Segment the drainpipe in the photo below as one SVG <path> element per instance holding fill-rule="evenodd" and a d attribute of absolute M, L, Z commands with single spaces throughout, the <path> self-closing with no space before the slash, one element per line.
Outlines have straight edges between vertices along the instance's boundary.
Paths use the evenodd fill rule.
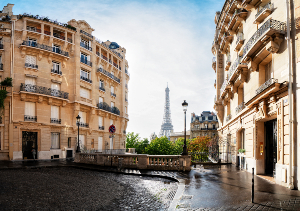
<path fill-rule="evenodd" d="M 292 96 L 292 58 L 291 53 L 290 34 L 290 17 L 289 4 L 290 6 L 289 0 L 286 0 L 286 4 L 287 14 L 286 12 L 287 18 L 287 41 L 288 55 L 288 59 L 289 79 L 288 94 L 289 106 L 289 186 L 288 184 L 289 189 L 294 189 L 293 176 L 293 129 L 293 125 Z"/>

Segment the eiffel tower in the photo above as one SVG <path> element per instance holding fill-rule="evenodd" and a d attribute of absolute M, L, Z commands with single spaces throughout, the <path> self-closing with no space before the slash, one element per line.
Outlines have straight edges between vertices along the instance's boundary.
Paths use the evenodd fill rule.
<path fill-rule="evenodd" d="M 160 129 L 159 137 L 165 136 L 169 139 L 171 132 L 173 132 L 173 127 L 171 119 L 170 103 L 169 94 L 170 89 L 169 91 L 168 84 L 167 87 L 165 90 L 165 104 L 164 113 L 163 122 L 161 126 L 161 131 Z"/>

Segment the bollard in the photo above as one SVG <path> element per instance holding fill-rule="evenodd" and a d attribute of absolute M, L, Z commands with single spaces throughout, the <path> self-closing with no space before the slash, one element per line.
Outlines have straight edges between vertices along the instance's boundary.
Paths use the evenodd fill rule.
<path fill-rule="evenodd" d="M 252 190 L 251 194 L 252 192 L 251 196 L 252 194 L 251 198 L 251 202 L 254 203 L 254 168 L 252 168 Z"/>

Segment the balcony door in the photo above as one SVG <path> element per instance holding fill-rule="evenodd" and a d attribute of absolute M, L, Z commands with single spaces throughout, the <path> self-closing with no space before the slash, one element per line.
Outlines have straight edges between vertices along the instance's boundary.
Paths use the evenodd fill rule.
<path fill-rule="evenodd" d="M 274 178 L 275 174 L 275 168 L 277 161 L 277 119 L 266 122 L 265 123 L 265 174 L 268 174 L 273 176 Z"/>
<path fill-rule="evenodd" d="M 22 134 L 22 145 L 23 159 L 36 159 L 38 158 L 37 149 L 37 132 L 31 132 L 23 131 Z"/>

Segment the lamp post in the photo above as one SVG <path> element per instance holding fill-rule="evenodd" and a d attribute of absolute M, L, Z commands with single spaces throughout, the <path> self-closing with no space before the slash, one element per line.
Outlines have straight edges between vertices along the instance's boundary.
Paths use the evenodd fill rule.
<path fill-rule="evenodd" d="M 184 124 L 184 140 L 183 151 L 181 155 L 188 155 L 186 143 L 186 113 L 188 105 L 188 104 L 184 99 L 184 102 L 182 104 L 185 117 Z"/>
<path fill-rule="evenodd" d="M 76 152 L 79 153 L 80 153 L 79 139 L 79 129 L 80 121 L 81 117 L 79 115 L 79 113 L 77 117 L 76 116 L 78 128 L 78 143 Z"/>

